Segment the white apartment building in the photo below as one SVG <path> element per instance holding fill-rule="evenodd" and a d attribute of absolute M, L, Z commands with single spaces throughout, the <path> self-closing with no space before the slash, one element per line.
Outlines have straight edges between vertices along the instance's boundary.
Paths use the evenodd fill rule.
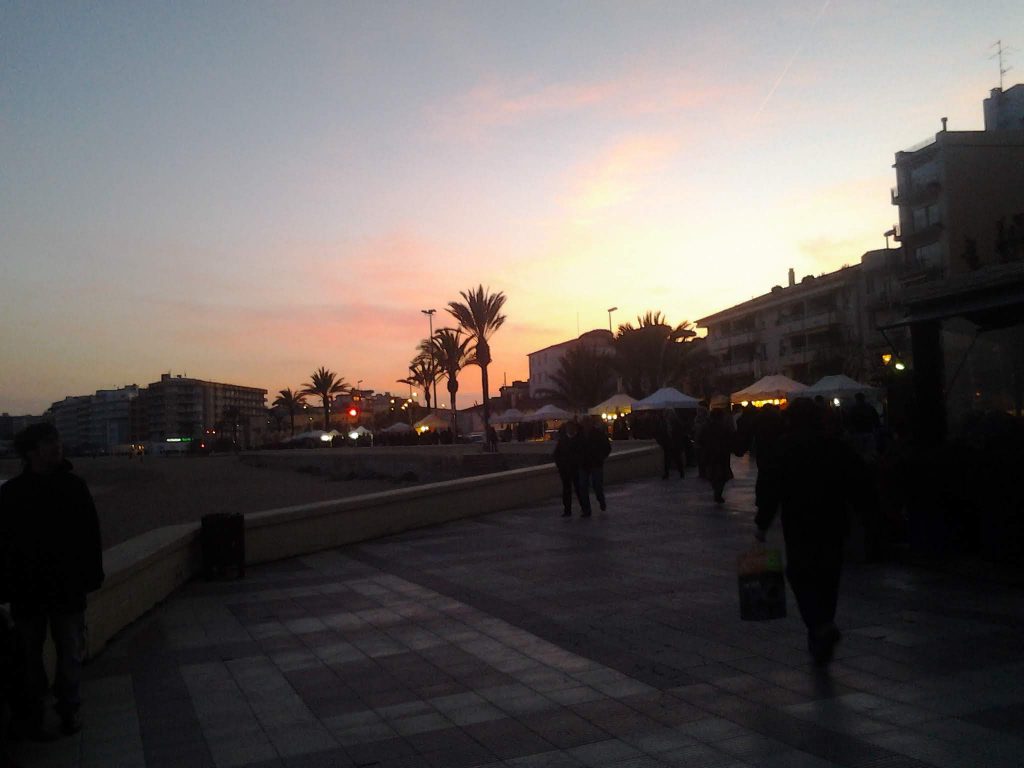
<path fill-rule="evenodd" d="M 595 329 L 582 334 L 577 338 L 555 344 L 528 354 L 529 368 L 529 397 L 534 398 L 541 397 L 540 392 L 554 388 L 553 375 L 557 373 L 563 358 L 572 349 L 582 346 L 610 355 L 614 355 L 613 335 L 610 331 L 603 329 Z"/>

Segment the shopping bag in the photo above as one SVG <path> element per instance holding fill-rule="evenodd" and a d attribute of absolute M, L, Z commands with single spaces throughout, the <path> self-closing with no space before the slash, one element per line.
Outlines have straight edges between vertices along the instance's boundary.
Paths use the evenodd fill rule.
<path fill-rule="evenodd" d="M 782 554 L 780 550 L 763 547 L 756 547 L 739 555 L 737 559 L 738 582 L 741 620 L 750 621 L 762 621 L 786 617 L 786 594 Z"/>

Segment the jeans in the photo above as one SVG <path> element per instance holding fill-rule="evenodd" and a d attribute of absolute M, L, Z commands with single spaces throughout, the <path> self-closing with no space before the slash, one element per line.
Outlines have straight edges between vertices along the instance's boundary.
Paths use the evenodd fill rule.
<path fill-rule="evenodd" d="M 577 472 L 570 469 L 566 470 L 558 469 L 562 485 L 562 493 L 563 509 L 566 514 L 571 513 L 572 499 L 574 491 L 580 504 L 583 514 L 589 514 L 591 510 L 588 487 L 582 483 L 583 475 L 582 470 Z"/>
<path fill-rule="evenodd" d="M 589 507 L 589 491 L 592 487 L 596 499 L 601 509 L 605 509 L 606 504 L 604 491 L 603 478 L 603 466 L 599 466 L 588 469 L 581 469 L 579 475 L 579 485 L 582 492 L 587 494 L 587 501 Z"/>
<path fill-rule="evenodd" d="M 57 712 L 63 717 L 76 713 L 81 706 L 80 691 L 81 668 L 85 649 L 85 621 L 83 612 L 60 612 L 46 607 L 29 612 L 15 612 L 14 620 L 15 630 L 25 652 L 25 665 L 20 682 L 21 708 L 25 717 L 38 723 L 44 718 L 48 681 L 43 661 L 43 650 L 48 627 L 53 638 L 56 654 L 56 668 L 53 688 Z"/>
<path fill-rule="evenodd" d="M 671 468 L 675 468 L 678 472 L 681 479 L 685 473 L 682 449 L 668 448 L 663 448 L 663 478 L 667 480 Z"/>

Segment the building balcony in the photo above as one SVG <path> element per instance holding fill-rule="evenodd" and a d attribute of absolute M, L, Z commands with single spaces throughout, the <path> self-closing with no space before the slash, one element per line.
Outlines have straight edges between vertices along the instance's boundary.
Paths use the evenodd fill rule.
<path fill-rule="evenodd" d="M 891 187 L 891 201 L 893 205 L 902 206 L 913 206 L 931 203 L 938 199 L 941 188 L 941 184 L 936 180 L 919 185 L 906 187 L 902 189 L 898 186 Z"/>
<path fill-rule="evenodd" d="M 944 229 L 942 222 L 934 222 L 923 227 L 910 232 L 901 231 L 897 233 L 896 239 L 900 242 L 908 249 L 912 249 L 933 243 L 939 239 Z"/>
<path fill-rule="evenodd" d="M 743 360 L 720 364 L 718 368 L 718 373 L 724 376 L 747 375 L 753 375 L 755 368 L 755 360 Z"/>
<path fill-rule="evenodd" d="M 838 313 L 834 309 L 810 313 L 781 323 L 775 328 L 778 334 L 784 336 L 823 329 L 839 323 Z"/>
<path fill-rule="evenodd" d="M 757 341 L 757 331 L 743 331 L 745 332 L 722 334 L 708 337 L 708 342 L 709 350 L 714 353 L 720 353 L 732 348 L 738 347 L 751 344 Z"/>

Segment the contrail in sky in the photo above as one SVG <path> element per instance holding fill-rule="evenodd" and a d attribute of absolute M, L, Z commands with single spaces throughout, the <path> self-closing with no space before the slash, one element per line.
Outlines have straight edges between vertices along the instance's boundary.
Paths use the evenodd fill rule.
<path fill-rule="evenodd" d="M 771 88 L 755 114 L 755 118 L 759 116 L 788 73 L 793 64 L 806 47 L 807 40 L 813 32 L 824 13 L 831 4 L 832 0 L 825 0 L 819 11 L 814 19 L 805 39 L 797 48 L 790 58 L 784 69 Z"/>

